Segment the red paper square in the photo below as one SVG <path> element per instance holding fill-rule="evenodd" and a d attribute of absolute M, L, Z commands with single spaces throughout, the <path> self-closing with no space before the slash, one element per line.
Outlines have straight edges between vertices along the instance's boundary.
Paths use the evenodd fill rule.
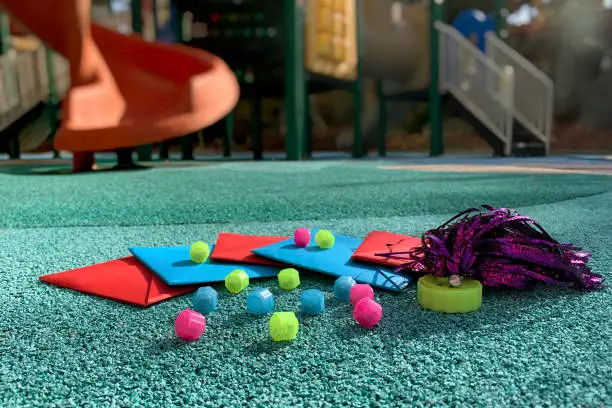
<path fill-rule="evenodd" d="M 394 252 L 405 252 L 410 251 L 417 247 L 421 247 L 421 239 L 415 237 L 383 231 L 373 231 L 368 234 L 362 243 L 353 254 L 352 258 L 364 262 L 384 265 L 394 267 L 406 263 L 406 260 L 388 258 L 381 256 L 376 256 L 376 254 L 380 254 Z"/>
<path fill-rule="evenodd" d="M 276 236 L 262 236 L 246 235 L 222 232 L 218 237 L 210 257 L 215 260 L 220 261 L 233 262 L 251 264 L 282 267 L 286 266 L 285 264 L 264 258 L 250 252 L 255 249 L 269 245 L 288 239 L 288 237 Z"/>
<path fill-rule="evenodd" d="M 164 283 L 135 258 L 131 256 L 123 258 L 62 272 L 41 276 L 39 280 L 58 286 L 119 301 L 143 306 L 147 306 L 164 300 L 196 290 L 198 286 L 178 286 L 170 287 Z"/>

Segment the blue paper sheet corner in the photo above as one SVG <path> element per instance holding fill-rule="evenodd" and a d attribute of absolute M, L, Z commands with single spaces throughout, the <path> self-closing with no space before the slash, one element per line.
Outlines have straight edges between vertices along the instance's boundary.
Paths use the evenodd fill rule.
<path fill-rule="evenodd" d="M 199 264 L 192 262 L 189 255 L 190 246 L 180 246 L 176 247 L 130 247 L 129 250 L 135 257 L 169 286 L 222 282 L 229 273 L 236 269 L 243 269 L 250 278 L 277 277 L 279 267 L 256 265 L 227 263 L 214 261 L 210 259 L 203 263 Z"/>

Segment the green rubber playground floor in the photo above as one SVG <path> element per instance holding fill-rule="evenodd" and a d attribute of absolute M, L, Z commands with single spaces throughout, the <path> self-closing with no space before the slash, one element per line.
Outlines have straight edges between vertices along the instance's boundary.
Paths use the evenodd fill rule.
<path fill-rule="evenodd" d="M 375 228 L 416 235 L 443 222 L 461 210 L 481 204 L 514 207 L 537 220 L 556 238 L 578 245 L 593 253 L 592 268 L 612 279 L 612 177 L 606 175 L 493 172 L 446 172 L 379 169 L 393 162 L 317 161 L 305 163 L 215 163 L 205 166 L 155 168 L 141 171 L 70 175 L 0 171 L 0 407 L 174 407 L 256 406 L 261 407 L 330 406 L 564 406 L 612 406 L 612 296 L 609 289 L 591 293 L 543 286 L 530 291 L 485 290 L 482 310 L 468 315 L 441 315 L 418 308 L 414 285 L 400 294 L 376 293 L 385 311 L 378 328 L 366 331 L 354 325 L 349 307 L 329 297 L 326 314 L 302 320 L 298 338 L 290 344 L 274 344 L 267 334 L 267 320 L 245 315 L 245 294 L 229 295 L 219 284 L 220 308 L 208 318 L 208 330 L 199 341 L 184 345 L 173 336 L 173 318 L 191 303 L 189 294 L 143 309 L 38 283 L 38 276 L 128 255 L 129 245 L 181 245 L 201 239 L 212 242 L 222 230 L 250 234 L 289 234 L 298 226 L 327 228 L 339 233 L 362 237 Z M 300 291 L 310 288 L 331 289 L 332 279 L 305 272 L 298 292 L 279 293 L 274 281 L 258 281 L 255 285 L 269 285 L 277 295 L 277 310 L 296 310 Z"/>

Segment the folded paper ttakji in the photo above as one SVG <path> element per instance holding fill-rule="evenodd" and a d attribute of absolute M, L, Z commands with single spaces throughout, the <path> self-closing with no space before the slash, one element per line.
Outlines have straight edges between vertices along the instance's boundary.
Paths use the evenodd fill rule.
<path fill-rule="evenodd" d="M 62 272 L 45 275 L 38 278 L 42 281 L 53 285 L 136 305 L 147 306 L 180 295 L 196 290 L 197 286 L 170 287 L 163 282 L 135 257 L 131 256 Z"/>

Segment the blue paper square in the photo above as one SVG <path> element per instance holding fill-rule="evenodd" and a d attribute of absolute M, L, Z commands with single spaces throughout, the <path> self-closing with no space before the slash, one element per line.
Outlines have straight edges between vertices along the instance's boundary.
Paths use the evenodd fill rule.
<path fill-rule="evenodd" d="M 243 269 L 250 278 L 276 277 L 279 271 L 278 267 L 242 264 L 236 264 L 214 261 L 210 259 L 203 263 L 198 264 L 191 261 L 189 253 L 190 246 L 180 246 L 178 247 L 132 247 L 128 250 L 142 263 L 155 274 L 165 283 L 170 286 L 218 282 L 222 282 L 229 273 L 236 269 Z"/>
<path fill-rule="evenodd" d="M 392 291 L 400 291 L 410 284 L 412 278 L 394 273 L 392 269 L 363 263 L 351 259 L 352 254 L 361 244 L 363 240 L 343 235 L 335 234 L 335 245 L 329 249 L 320 249 L 313 238 L 318 230 L 311 230 L 312 239 L 308 246 L 304 248 L 296 246 L 292 238 L 270 245 L 253 250 L 252 252 L 260 256 L 310 270 L 334 276 L 351 276 L 359 283 L 366 283 L 379 288 Z"/>

